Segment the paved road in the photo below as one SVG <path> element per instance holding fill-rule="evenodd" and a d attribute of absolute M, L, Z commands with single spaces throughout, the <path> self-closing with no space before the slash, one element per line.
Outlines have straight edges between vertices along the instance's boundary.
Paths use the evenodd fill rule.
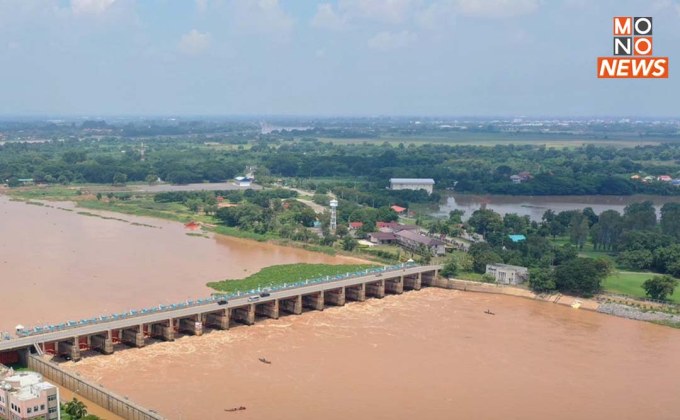
<path fill-rule="evenodd" d="M 0 342 L 0 351 L 10 350 L 28 347 L 41 342 L 49 342 L 68 339 L 76 336 L 91 335 L 111 330 L 125 328 L 177 318 L 187 317 L 198 314 L 216 311 L 221 309 L 243 307 L 253 302 L 248 302 L 249 294 L 242 297 L 232 298 L 225 306 L 214 302 L 148 314 L 139 315 L 128 318 L 71 328 L 63 330 L 8 340 Z M 314 293 L 323 290 L 327 290 L 395 277 L 397 275 L 410 275 L 442 268 L 442 266 L 434 265 L 432 266 L 419 266 L 389 271 L 379 274 L 373 274 L 334 281 L 300 286 L 272 292 L 270 296 L 258 299 L 257 303 L 261 303 L 286 298 Z"/>

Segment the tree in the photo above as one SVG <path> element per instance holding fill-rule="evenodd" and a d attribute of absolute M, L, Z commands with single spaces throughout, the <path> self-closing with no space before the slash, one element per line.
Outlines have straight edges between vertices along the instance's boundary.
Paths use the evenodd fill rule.
<path fill-rule="evenodd" d="M 656 271 L 663 273 L 667 273 L 676 276 L 680 276 L 680 244 L 674 244 L 669 246 L 656 249 L 653 253 L 654 260 L 653 264 Z"/>
<path fill-rule="evenodd" d="M 441 275 L 445 277 L 451 277 L 455 276 L 458 272 L 459 269 L 457 261 L 455 258 L 451 257 L 446 263 L 441 271 Z"/>
<path fill-rule="evenodd" d="M 652 252 L 648 250 L 633 250 L 631 251 L 624 251 L 620 253 L 617 257 L 617 263 L 626 268 L 636 270 L 643 270 L 651 268 L 654 262 L 654 260 Z"/>
<path fill-rule="evenodd" d="M 358 241 L 350 236 L 346 236 L 343 240 L 342 242 L 342 246 L 343 250 L 352 252 L 357 246 L 358 244 Z"/>
<path fill-rule="evenodd" d="M 503 260 L 498 254 L 491 250 L 486 250 L 488 251 L 483 251 L 472 257 L 474 258 L 473 267 L 474 271 L 478 273 L 486 273 L 486 266 L 489 264 L 502 263 Z"/>
<path fill-rule="evenodd" d="M 118 172 L 113 175 L 113 185 L 124 185 L 127 181 L 127 177 L 126 173 Z"/>
<path fill-rule="evenodd" d="M 642 286 L 648 296 L 654 299 L 661 300 L 665 300 L 670 294 L 671 296 L 678 285 L 678 280 L 668 275 L 656 276 L 645 281 Z"/>
<path fill-rule="evenodd" d="M 605 260 L 585 258 L 579 257 L 568 261 L 560 265 L 555 268 L 555 284 L 557 289 L 562 292 L 590 297 L 601 290 L 601 283 L 611 270 L 610 264 Z"/>
<path fill-rule="evenodd" d="M 187 200 L 186 200 L 185 204 L 189 209 L 190 211 L 194 212 L 198 212 L 199 208 L 203 205 L 203 201 L 197 198 L 192 198 Z"/>
<path fill-rule="evenodd" d="M 660 224 L 662 232 L 667 235 L 671 236 L 677 239 L 680 239 L 680 203 L 665 203 L 661 209 L 661 219 Z"/>
<path fill-rule="evenodd" d="M 582 249 L 588 237 L 589 231 L 589 223 L 588 218 L 581 214 L 575 214 L 572 219 L 569 229 L 571 243 L 575 245 L 580 249 Z"/>
<path fill-rule="evenodd" d="M 530 269 L 529 283 L 529 287 L 534 291 L 538 293 L 552 292 L 552 291 L 556 290 L 556 286 L 555 277 L 553 270 L 549 269 Z"/>
<path fill-rule="evenodd" d="M 158 179 L 158 176 L 153 174 L 150 174 L 146 176 L 145 180 L 149 185 L 153 185 L 157 183 Z"/>
<path fill-rule="evenodd" d="M 622 217 L 616 210 L 606 210 L 600 214 L 598 222 L 593 225 L 591 229 L 591 238 L 595 250 L 601 248 L 605 250 L 611 250 L 618 244 L 623 228 Z"/>
<path fill-rule="evenodd" d="M 100 192 L 99 191 L 96 195 L 96 199 L 99 201 L 101 201 L 102 197 L 102 193 Z"/>
<path fill-rule="evenodd" d="M 63 408 L 65 413 L 69 415 L 72 419 L 77 420 L 81 419 L 88 415 L 86 405 L 81 401 L 74 397 L 72 400 L 64 404 Z"/>
<path fill-rule="evenodd" d="M 462 218 L 465 212 L 464 210 L 463 210 L 456 209 L 449 212 L 449 223 L 456 224 L 461 224 L 462 222 Z"/>
<path fill-rule="evenodd" d="M 631 230 L 652 230 L 656 225 L 656 211 L 652 202 L 650 201 L 646 201 L 639 203 L 632 203 L 625 207 L 624 211 L 623 222 L 626 229 Z"/>
<path fill-rule="evenodd" d="M 485 236 L 491 232 L 501 231 L 503 228 L 503 220 L 500 214 L 497 213 L 492 210 L 484 209 L 474 211 L 467 223 L 477 232 Z"/>

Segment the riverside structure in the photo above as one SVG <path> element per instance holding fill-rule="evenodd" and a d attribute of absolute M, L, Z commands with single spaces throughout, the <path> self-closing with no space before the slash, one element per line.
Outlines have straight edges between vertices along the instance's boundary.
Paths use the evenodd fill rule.
<path fill-rule="evenodd" d="M 96 350 L 104 354 L 111 354 L 114 350 L 114 344 L 123 343 L 136 347 L 143 347 L 149 337 L 173 342 L 176 332 L 202 336 L 205 327 L 226 331 L 234 322 L 249 325 L 255 323 L 257 316 L 277 319 L 281 313 L 301 314 L 304 308 L 323 310 L 326 305 L 342 306 L 348 301 L 363 301 L 368 297 L 382 298 L 387 294 L 401 294 L 405 290 L 419 290 L 422 286 L 435 286 L 441 265 L 418 266 L 411 263 L 344 275 L 308 281 L 269 290 L 268 296 L 261 296 L 258 291 L 229 296 L 215 296 L 203 300 L 139 311 L 52 326 L 41 327 L 19 332 L 20 337 L 0 341 L 0 355 L 10 356 L 13 352 L 20 360 L 25 360 L 30 353 L 47 354 L 67 357 L 75 361 L 81 359 L 81 351 Z"/>

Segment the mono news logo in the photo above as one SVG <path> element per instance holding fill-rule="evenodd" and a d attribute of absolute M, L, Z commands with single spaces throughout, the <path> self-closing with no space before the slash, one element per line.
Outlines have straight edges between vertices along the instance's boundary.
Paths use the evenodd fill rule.
<path fill-rule="evenodd" d="M 613 17 L 613 57 L 598 57 L 597 64 L 597 78 L 668 78 L 668 57 L 653 57 L 653 17 Z"/>

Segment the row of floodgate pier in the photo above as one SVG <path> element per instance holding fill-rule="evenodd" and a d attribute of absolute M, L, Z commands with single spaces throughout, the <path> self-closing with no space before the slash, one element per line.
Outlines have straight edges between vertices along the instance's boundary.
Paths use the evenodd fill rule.
<path fill-rule="evenodd" d="M 263 296 L 258 293 L 245 294 L 208 299 L 198 304 L 149 313 L 140 312 L 134 316 L 75 326 L 57 331 L 48 331 L 0 341 L 0 356 L 15 357 L 36 366 L 38 357 L 47 354 L 69 358 L 77 362 L 81 357 L 81 352 L 92 350 L 105 354 L 112 354 L 117 343 L 135 347 L 144 347 L 152 338 L 172 342 L 178 334 L 201 335 L 208 329 L 226 330 L 238 324 L 253 325 L 258 319 L 277 318 L 283 315 L 291 314 L 298 315 L 307 310 L 322 310 L 329 306 L 342 306 L 349 301 L 361 302 L 369 298 L 382 298 L 387 294 L 399 294 L 409 290 L 419 290 L 423 287 L 431 286 L 446 287 L 438 277 L 440 265 L 419 266 L 415 265 L 400 265 L 350 275 L 302 283 L 271 290 Z M 56 376 L 63 377 L 64 372 L 51 363 L 49 368 L 40 369 L 47 379 L 56 380 Z M 140 412 L 134 419 L 158 419 L 158 415 L 153 413 L 146 415 Z"/>

